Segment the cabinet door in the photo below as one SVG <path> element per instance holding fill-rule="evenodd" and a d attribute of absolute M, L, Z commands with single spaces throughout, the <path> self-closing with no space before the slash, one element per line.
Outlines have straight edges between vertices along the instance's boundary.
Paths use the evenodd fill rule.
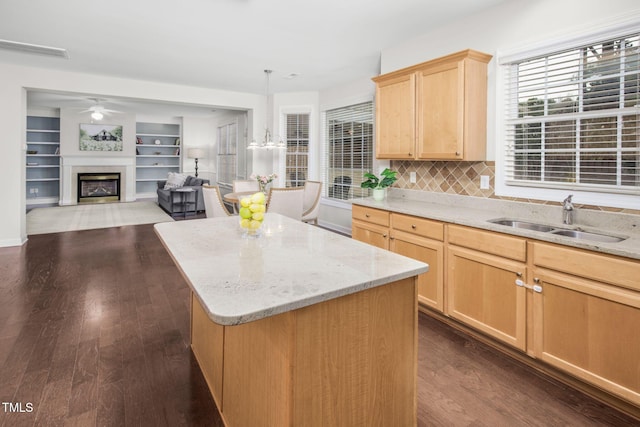
<path fill-rule="evenodd" d="M 447 314 L 485 333 L 519 349 L 524 350 L 526 346 L 526 289 L 516 285 L 516 280 L 526 278 L 526 265 L 522 263 L 451 245 L 447 252 L 448 271 L 447 284 Z"/>
<path fill-rule="evenodd" d="M 377 82 L 376 87 L 376 157 L 386 159 L 413 159 L 415 154 L 415 74 L 411 73 L 406 75 L 400 76 Z"/>
<path fill-rule="evenodd" d="M 388 227 L 384 227 L 379 225 L 356 220 L 352 220 L 352 237 L 353 239 L 367 243 L 383 249 L 389 249 Z"/>
<path fill-rule="evenodd" d="M 640 293 L 541 269 L 535 269 L 533 273 L 536 283 L 542 287 L 542 292 L 533 294 L 534 353 L 536 357 L 632 402 L 640 406 Z"/>
<path fill-rule="evenodd" d="M 417 73 L 418 130 L 417 141 L 417 159 L 463 159 L 464 93 L 464 61 L 459 62 L 447 63 L 425 69 Z"/>
<path fill-rule="evenodd" d="M 397 253 L 429 264 L 429 271 L 418 276 L 418 296 L 419 302 L 440 312 L 444 312 L 444 287 L 443 276 L 444 256 L 443 243 L 438 241 L 422 237 L 399 231 L 393 230 L 390 239 L 390 250 Z"/>

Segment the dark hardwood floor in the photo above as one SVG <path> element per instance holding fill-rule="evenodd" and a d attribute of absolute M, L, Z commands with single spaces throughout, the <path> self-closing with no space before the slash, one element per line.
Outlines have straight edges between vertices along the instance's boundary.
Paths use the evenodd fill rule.
<path fill-rule="evenodd" d="M 0 403 L 0 426 L 221 426 L 221 420 L 189 347 L 189 290 L 149 224 L 105 229 L 32 236 L 22 248 L 0 248 Z M 537 426 L 636 425 L 640 423 L 579 393 L 536 374 L 531 370 L 421 313 L 419 345 L 418 416 L 420 426 Z"/>

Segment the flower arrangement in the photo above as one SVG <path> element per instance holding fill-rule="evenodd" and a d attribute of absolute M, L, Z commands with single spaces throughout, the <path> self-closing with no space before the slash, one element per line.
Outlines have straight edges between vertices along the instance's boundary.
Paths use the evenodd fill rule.
<path fill-rule="evenodd" d="M 269 175 L 261 175 L 253 174 L 249 177 L 252 179 L 256 179 L 260 187 L 260 192 L 261 190 L 264 194 L 266 191 L 266 186 L 279 176 L 276 175 L 278 174 L 273 173 Z"/>

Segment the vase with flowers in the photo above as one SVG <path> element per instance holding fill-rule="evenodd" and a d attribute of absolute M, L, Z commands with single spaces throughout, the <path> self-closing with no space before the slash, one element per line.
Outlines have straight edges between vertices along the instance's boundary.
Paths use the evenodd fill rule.
<path fill-rule="evenodd" d="M 277 174 L 273 173 L 268 175 L 263 175 L 253 174 L 249 177 L 252 179 L 256 179 L 259 185 L 260 189 L 261 192 L 266 193 L 266 189 L 267 185 L 277 178 Z"/>

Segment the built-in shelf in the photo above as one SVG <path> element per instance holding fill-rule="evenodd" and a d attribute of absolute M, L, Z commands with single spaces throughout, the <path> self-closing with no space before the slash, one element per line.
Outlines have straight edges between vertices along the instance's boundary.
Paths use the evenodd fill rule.
<path fill-rule="evenodd" d="M 26 172 L 26 193 L 27 205 L 35 205 L 57 203 L 59 199 L 60 189 L 60 118 L 53 117 L 27 116 L 27 123 L 26 137 L 27 149 L 25 154 Z"/>
<path fill-rule="evenodd" d="M 136 135 L 137 139 L 136 150 L 136 198 L 152 197 L 156 195 L 157 181 L 166 179 L 169 172 L 181 172 L 181 149 L 180 145 L 181 131 L 180 124 L 137 122 L 136 127 Z"/>

